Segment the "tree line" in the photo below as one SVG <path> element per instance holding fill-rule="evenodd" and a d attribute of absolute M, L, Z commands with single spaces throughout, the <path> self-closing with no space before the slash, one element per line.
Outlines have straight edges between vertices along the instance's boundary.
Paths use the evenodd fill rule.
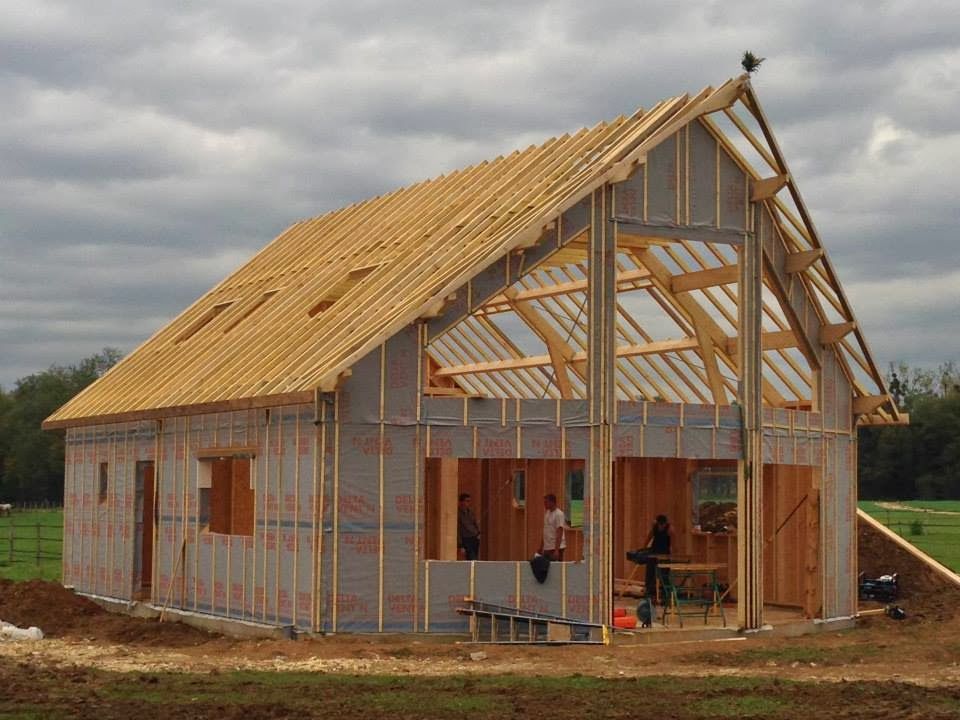
<path fill-rule="evenodd" d="M 9 392 L 0 387 L 0 503 L 62 502 L 64 479 L 64 431 L 43 431 L 40 426 L 44 419 L 103 374 L 121 358 L 121 353 L 113 348 L 104 348 L 101 352 L 68 366 L 55 365 L 46 370 L 17 380 Z"/>
<path fill-rule="evenodd" d="M 905 426 L 862 427 L 859 432 L 859 490 L 861 499 L 960 499 L 960 369 L 951 361 L 933 369 L 916 368 L 901 364 L 890 367 L 887 377 L 888 387 L 901 409 L 909 414 L 910 424 Z"/>
<path fill-rule="evenodd" d="M 905 426 L 862 427 L 859 432 L 859 477 L 860 497 L 864 499 L 960 499 L 960 369 L 952 361 L 934 369 L 915 368 L 902 364 L 890 367 L 887 377 L 889 389 L 901 409 L 910 414 L 910 424 Z M 64 433 L 60 431 L 42 431 L 40 425 L 45 418 L 113 366 L 122 356 L 115 348 L 104 348 L 101 352 L 68 366 L 56 366 L 20 379 L 9 392 L 0 387 L 0 502 L 62 502 L 64 469 Z"/>

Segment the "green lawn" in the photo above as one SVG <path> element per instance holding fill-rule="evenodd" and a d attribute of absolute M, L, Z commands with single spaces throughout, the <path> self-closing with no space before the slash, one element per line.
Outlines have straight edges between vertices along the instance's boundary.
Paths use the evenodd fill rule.
<path fill-rule="evenodd" d="M 37 578 L 59 582 L 61 576 L 63 514 L 61 509 L 46 510 L 16 510 L 9 516 L 0 516 L 0 577 L 19 581 Z"/>
<path fill-rule="evenodd" d="M 960 572 L 960 515 L 944 515 L 927 512 L 917 512 L 909 510 L 891 510 L 880 506 L 877 502 L 864 501 L 858 504 L 860 508 L 922 550 L 956 572 Z M 960 512 L 960 501 L 898 501 L 900 504 L 921 509 Z"/>

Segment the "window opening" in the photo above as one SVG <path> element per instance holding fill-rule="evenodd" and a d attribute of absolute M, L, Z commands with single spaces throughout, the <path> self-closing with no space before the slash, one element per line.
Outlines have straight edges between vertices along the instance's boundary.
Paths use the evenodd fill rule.
<path fill-rule="evenodd" d="M 106 501 L 108 490 L 108 463 L 103 462 L 99 464 L 98 491 L 98 502 L 102 503 Z"/>
<path fill-rule="evenodd" d="M 203 458 L 199 460 L 198 486 L 198 521 L 208 532 L 234 535 L 253 536 L 254 492 L 251 481 L 251 458 L 242 456 L 233 457 Z"/>
<path fill-rule="evenodd" d="M 227 301 L 216 304 L 208 310 L 196 321 L 177 337 L 174 342 L 179 344 L 189 339 L 211 322 L 234 303 L 234 301 Z"/>
<path fill-rule="evenodd" d="M 737 475 L 735 471 L 705 470 L 696 473 L 693 477 L 693 521 L 695 530 L 712 533 L 734 533 L 737 528 Z"/>
<path fill-rule="evenodd" d="M 572 527 L 582 527 L 583 523 L 584 485 L 584 473 L 583 469 L 575 469 L 567 472 L 566 476 L 565 495 L 568 505 L 569 510 L 568 515 L 568 524 Z"/>
<path fill-rule="evenodd" d="M 525 507 L 526 495 L 526 475 L 524 469 L 515 469 L 512 476 L 513 494 L 513 502 L 515 507 L 520 508 Z"/>
<path fill-rule="evenodd" d="M 308 310 L 308 315 L 312 318 L 329 309 L 333 304 L 354 287 L 364 281 L 368 275 L 385 263 L 381 262 L 369 265 L 357 267 L 349 270 L 319 302 Z"/>
<path fill-rule="evenodd" d="M 267 302 L 271 298 L 278 293 L 280 289 L 275 289 L 264 292 L 241 316 L 234 320 L 225 327 L 223 332 L 226 333 L 233 329 L 238 324 L 249 317 Z"/>

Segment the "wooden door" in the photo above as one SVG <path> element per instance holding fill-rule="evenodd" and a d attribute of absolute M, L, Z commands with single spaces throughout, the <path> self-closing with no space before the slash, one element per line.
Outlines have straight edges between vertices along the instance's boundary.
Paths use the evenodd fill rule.
<path fill-rule="evenodd" d="M 153 538 L 154 532 L 154 462 L 140 462 L 138 466 L 137 500 L 136 505 L 138 510 L 137 519 L 139 546 L 140 586 L 141 590 L 148 590 L 152 584 Z"/>

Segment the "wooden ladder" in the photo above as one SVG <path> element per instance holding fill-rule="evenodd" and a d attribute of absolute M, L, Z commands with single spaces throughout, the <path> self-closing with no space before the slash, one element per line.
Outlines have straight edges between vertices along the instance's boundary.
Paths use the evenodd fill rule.
<path fill-rule="evenodd" d="M 465 606 L 456 608 L 458 613 L 469 616 L 472 643 L 497 644 L 605 644 L 609 637 L 609 629 L 603 625 L 555 615 L 524 610 L 520 608 L 496 604 L 470 598 L 464 598 Z"/>

